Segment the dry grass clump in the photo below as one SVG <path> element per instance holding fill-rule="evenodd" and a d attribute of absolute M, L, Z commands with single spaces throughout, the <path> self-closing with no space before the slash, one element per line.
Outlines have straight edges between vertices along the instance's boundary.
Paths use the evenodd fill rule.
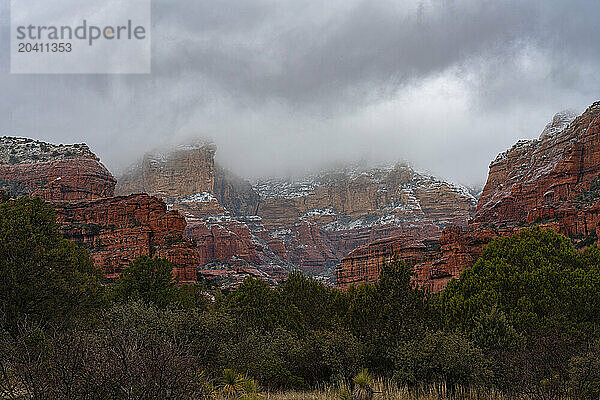
<path fill-rule="evenodd" d="M 496 392 L 491 390 L 487 391 L 477 391 L 474 389 L 459 389 L 452 394 L 444 385 L 434 385 L 421 388 L 416 393 L 413 389 L 412 393 L 406 388 L 399 388 L 392 383 L 379 379 L 373 381 L 372 387 L 373 395 L 373 400 L 430 400 L 447 399 L 470 400 L 506 400 L 507 398 Z M 351 391 L 348 384 L 341 384 L 338 386 L 328 386 L 316 391 L 306 392 L 289 392 L 265 394 L 265 399 L 272 400 L 354 400 L 359 398 L 360 393 L 364 393 L 364 391 L 355 392 Z"/>

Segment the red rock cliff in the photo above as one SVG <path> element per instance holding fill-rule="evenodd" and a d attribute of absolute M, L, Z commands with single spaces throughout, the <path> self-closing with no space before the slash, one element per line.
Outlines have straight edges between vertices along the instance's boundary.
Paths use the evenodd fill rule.
<path fill-rule="evenodd" d="M 477 207 L 477 213 L 472 225 L 477 227 L 483 224 L 503 224 L 509 226 L 531 222 L 557 218 L 565 225 L 565 233 L 569 235 L 586 234 L 595 230 L 598 221 L 595 210 L 597 194 L 588 191 L 597 182 L 600 174 L 600 103 L 595 103 L 580 116 L 574 119 L 571 123 L 555 127 L 553 133 L 550 128 L 562 119 L 558 115 L 553 122 L 542 134 L 539 140 L 522 141 L 506 152 L 501 154 L 490 166 L 489 176 Z"/>
<path fill-rule="evenodd" d="M 167 210 L 165 203 L 152 196 L 141 194 L 122 197 L 115 197 L 89 201 L 54 202 L 53 205 L 57 212 L 57 221 L 62 224 L 62 230 L 65 237 L 81 244 L 90 251 L 96 267 L 103 269 L 107 278 L 114 278 L 138 256 L 161 256 L 172 262 L 174 266 L 174 275 L 182 282 L 196 282 L 196 268 L 199 264 L 199 257 L 194 245 L 182 236 L 186 225 L 185 220 L 179 213 Z"/>
<path fill-rule="evenodd" d="M 12 197 L 27 196 L 39 196 L 53 205 L 57 212 L 57 221 L 62 224 L 63 235 L 68 238 L 84 245 L 90 252 L 96 267 L 103 269 L 108 278 L 116 278 L 120 271 L 141 255 L 166 257 L 174 264 L 174 275 L 182 282 L 196 282 L 196 269 L 201 261 L 193 244 L 182 236 L 186 226 L 185 219 L 175 211 L 167 211 L 167 205 L 159 199 L 142 194 L 126 197 L 113 197 L 116 180 L 85 144 L 69 145 L 54 145 L 29 139 L 3 137 L 0 146 L 0 192 L 5 192 Z"/>
<path fill-rule="evenodd" d="M 128 195 L 134 193 L 146 193 L 158 196 L 165 199 L 184 197 L 204 192 L 213 192 L 215 180 L 215 171 L 214 158 L 215 148 L 209 144 L 179 146 L 174 151 L 164 154 L 158 153 L 145 155 L 142 160 L 119 178 L 116 191 L 117 195 Z"/>
<path fill-rule="evenodd" d="M 2 137 L 0 145 L 0 189 L 12 197 L 29 196 L 38 196 L 47 201 L 93 199 L 113 196 L 116 182 L 114 178 L 85 144 L 59 146 L 24 138 Z"/>
<path fill-rule="evenodd" d="M 75 160 L 68 160 L 50 161 L 31 164 L 5 165 L 0 165 L 0 187 L 9 193 L 11 197 L 36 196 L 48 201 L 95 199 L 113 196 L 116 181 L 104 166 L 95 160 L 87 159 L 79 159 Z"/>
<path fill-rule="evenodd" d="M 202 263 L 221 261 L 252 264 L 263 270 L 279 267 L 298 268 L 315 275 L 331 276 L 334 268 L 345 255 L 357 247 L 374 240 L 399 235 L 410 235 L 420 238 L 439 238 L 444 227 L 454 224 L 466 226 L 467 220 L 473 216 L 476 200 L 463 188 L 416 172 L 406 165 L 399 165 L 380 168 L 353 167 L 325 172 L 295 180 L 269 179 L 257 182 L 253 185 L 216 166 L 212 160 L 214 148 L 180 148 L 172 154 L 147 156 L 119 182 L 117 192 L 123 194 L 141 190 L 165 199 L 171 209 L 179 210 L 189 223 L 185 234 L 197 243 Z"/>
<path fill-rule="evenodd" d="M 580 247 L 598 240 L 600 212 L 600 103 L 595 103 L 580 116 L 576 118 L 568 114 L 558 114 L 542 133 L 539 139 L 519 142 L 509 150 L 501 154 L 491 163 L 488 179 L 478 203 L 476 214 L 467 229 L 451 227 L 445 229 L 440 240 L 440 251 L 435 259 L 415 264 L 418 280 L 436 291 L 443 289 L 449 280 L 459 276 L 464 269 L 472 266 L 482 252 L 484 246 L 494 237 L 510 235 L 528 226 L 537 225 L 553 229 L 572 238 L 576 245 Z M 353 264 L 358 261 L 354 252 L 342 261 L 336 272 L 339 287 L 345 288 L 354 283 L 376 279 L 379 273 L 380 263 L 377 257 L 359 261 L 370 266 L 370 272 L 351 273 Z M 382 257 L 390 260 L 394 253 L 403 251 L 402 245 L 379 247 L 375 244 Z"/>
<path fill-rule="evenodd" d="M 412 237 L 416 240 L 439 238 L 444 227 L 454 224 L 465 226 L 475 209 L 475 199 L 464 188 L 421 174 L 404 165 L 396 165 L 391 167 L 377 168 L 356 167 L 324 173 L 293 182 L 272 180 L 261 181 L 255 186 L 262 198 L 257 210 L 266 229 L 282 239 L 288 258 L 296 265 L 310 272 L 320 274 L 331 272 L 346 254 L 360 246 L 376 240 L 397 236 Z"/>

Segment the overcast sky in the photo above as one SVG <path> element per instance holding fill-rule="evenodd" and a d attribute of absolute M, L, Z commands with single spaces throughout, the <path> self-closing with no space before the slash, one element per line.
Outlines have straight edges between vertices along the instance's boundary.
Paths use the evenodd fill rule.
<path fill-rule="evenodd" d="M 196 138 L 210 138 L 218 145 L 217 159 L 235 173 L 248 177 L 295 174 L 336 162 L 363 160 L 379 163 L 405 159 L 418 168 L 462 184 L 484 183 L 490 161 L 520 138 L 536 138 L 555 113 L 564 109 L 582 110 L 600 98 L 600 2 L 596 0 L 426 0 L 422 1 L 352 0 L 153 0 L 152 75 L 9 75 L 9 0 L 0 0 L 0 135 L 23 136 L 58 143 L 87 142 L 115 174 L 147 150 Z"/>

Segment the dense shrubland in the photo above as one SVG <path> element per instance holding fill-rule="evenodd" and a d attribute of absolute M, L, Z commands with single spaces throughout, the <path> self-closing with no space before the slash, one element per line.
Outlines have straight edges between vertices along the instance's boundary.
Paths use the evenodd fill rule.
<path fill-rule="evenodd" d="M 385 398 L 403 398 L 439 388 L 448 396 L 480 392 L 535 399 L 598 399 L 600 392 L 600 250 L 595 245 L 580 253 L 567 238 L 550 231 L 534 229 L 490 243 L 477 263 L 439 295 L 429 293 L 412 285 L 410 268 L 398 261 L 385 265 L 379 283 L 357 286 L 344 292 L 331 289 L 296 272 L 275 290 L 260 280 L 247 279 L 239 288 L 226 294 L 200 286 L 177 285 L 171 281 L 171 265 L 165 260 L 143 257 L 133 262 L 116 283 L 103 286 L 101 275 L 94 269 L 86 250 L 62 239 L 51 208 L 38 199 L 22 199 L 0 203 L 0 397 L 42 399 L 146 399 L 261 398 L 265 392 L 287 392 L 278 398 L 367 398 L 385 390 Z M 378 391 L 375 381 L 386 382 Z M 317 388 L 324 388 L 320 394 L 309 393 Z"/>

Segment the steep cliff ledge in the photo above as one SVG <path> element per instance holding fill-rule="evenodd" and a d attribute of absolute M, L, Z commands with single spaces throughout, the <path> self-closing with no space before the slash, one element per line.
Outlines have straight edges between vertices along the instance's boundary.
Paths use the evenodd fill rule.
<path fill-rule="evenodd" d="M 113 196 L 116 180 L 85 144 L 67 145 L 55 145 L 24 138 L 2 137 L 0 141 L 0 189 L 6 192 L 10 197 L 31 196 L 38 196 L 48 201 L 94 199 Z"/>
<path fill-rule="evenodd" d="M 584 247 L 598 241 L 600 225 L 600 101 L 589 107 L 583 114 L 575 118 L 572 113 L 558 113 L 546 127 L 538 139 L 518 142 L 509 150 L 501 154 L 491 163 L 487 182 L 478 202 L 476 214 L 468 227 L 448 227 L 442 233 L 439 252 L 433 260 L 418 263 L 418 258 L 413 261 L 419 281 L 436 291 L 443 289 L 449 280 L 459 276 L 464 269 L 472 266 L 480 255 L 485 245 L 494 237 L 510 235 L 529 226 L 540 226 L 552 229 L 571 238 L 577 247 Z M 381 246 L 376 243 L 352 253 L 342 261 L 336 272 L 339 287 L 345 288 L 352 283 L 371 281 L 378 278 L 382 259 L 390 261 L 395 253 L 402 255 L 406 246 L 401 241 L 392 246 Z M 373 256 L 364 258 L 359 255 L 371 252 Z M 368 269 L 357 269 L 355 265 L 366 265 Z"/>
<path fill-rule="evenodd" d="M 0 147 L 0 191 L 11 197 L 38 196 L 52 204 L 55 209 L 65 237 L 80 243 L 89 250 L 96 266 L 104 271 L 107 278 L 114 278 L 136 258 L 143 255 L 165 257 L 174 264 L 174 275 L 182 282 L 196 282 L 196 269 L 200 262 L 195 246 L 182 236 L 186 223 L 183 217 L 175 211 L 168 211 L 165 202 L 145 194 L 126 197 L 114 197 L 116 180 L 86 145 L 54 145 L 29 139 L 3 137 Z"/>
<path fill-rule="evenodd" d="M 173 274 L 182 282 L 196 282 L 196 269 L 199 264 L 199 257 L 193 243 L 183 237 L 183 232 L 186 226 L 185 220 L 179 213 L 167 210 L 165 203 L 154 197 L 143 194 L 120 197 L 115 197 L 90 201 L 54 202 L 53 205 L 57 212 L 57 220 L 62 226 L 62 230 L 65 237 L 81 244 L 90 251 L 96 267 L 101 268 L 108 279 L 118 277 L 119 273 L 139 256 L 158 256 L 166 258 L 174 264 Z"/>

